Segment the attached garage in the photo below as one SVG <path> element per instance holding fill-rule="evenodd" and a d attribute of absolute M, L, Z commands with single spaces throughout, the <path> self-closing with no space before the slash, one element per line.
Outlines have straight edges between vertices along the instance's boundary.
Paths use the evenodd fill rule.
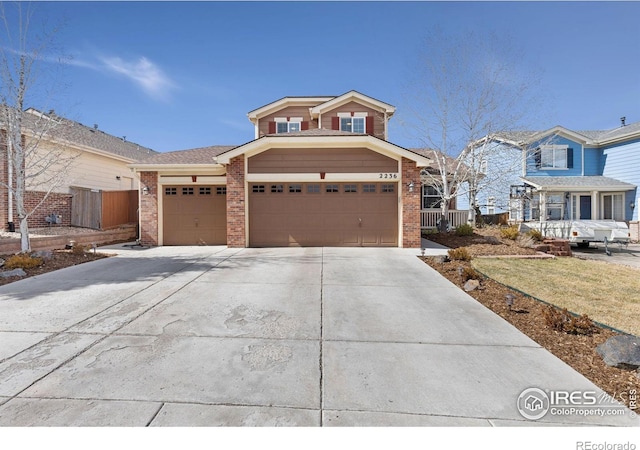
<path fill-rule="evenodd" d="M 178 185 L 174 186 L 164 186 L 162 202 L 163 212 L 163 245 L 225 245 L 227 241 L 226 231 L 227 227 L 226 218 L 226 186 L 191 186 Z"/>
<path fill-rule="evenodd" d="M 398 183 L 357 183 L 353 182 L 343 183 L 281 183 L 274 183 L 250 183 L 249 188 L 249 245 L 254 247 L 275 246 L 398 246 Z"/>

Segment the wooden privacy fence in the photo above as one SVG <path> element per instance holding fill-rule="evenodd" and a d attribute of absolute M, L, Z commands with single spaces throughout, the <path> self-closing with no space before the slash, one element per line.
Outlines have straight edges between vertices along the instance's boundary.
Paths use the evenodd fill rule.
<path fill-rule="evenodd" d="M 132 223 L 137 223 L 138 219 L 138 190 L 116 191 L 105 191 L 93 189 L 71 187 L 72 196 L 71 226 L 76 226 L 100 230 L 110 229 L 123 224 Z"/>

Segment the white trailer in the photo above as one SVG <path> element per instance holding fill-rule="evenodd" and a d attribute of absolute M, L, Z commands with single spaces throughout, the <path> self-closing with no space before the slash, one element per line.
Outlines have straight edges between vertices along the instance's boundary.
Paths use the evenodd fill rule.
<path fill-rule="evenodd" d="M 586 248 L 592 242 L 628 244 L 630 239 L 630 234 L 629 229 L 626 223 L 612 220 L 582 220 L 578 221 L 566 220 L 553 220 L 555 221 L 527 222 L 520 223 L 520 231 L 523 233 L 532 229 L 540 231 L 544 237 L 565 239 L 572 243 L 576 243 L 579 248 Z"/>

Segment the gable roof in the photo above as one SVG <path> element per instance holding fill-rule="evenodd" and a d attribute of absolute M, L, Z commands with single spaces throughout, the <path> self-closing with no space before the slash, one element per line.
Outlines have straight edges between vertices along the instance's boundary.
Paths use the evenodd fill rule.
<path fill-rule="evenodd" d="M 366 134 L 353 133 L 330 130 L 306 130 L 295 133 L 287 133 L 266 135 L 242 145 L 231 149 L 218 155 L 218 162 L 222 164 L 228 164 L 232 158 L 242 155 L 252 156 L 274 147 L 287 148 L 315 148 L 352 147 L 364 147 L 382 154 L 405 157 L 417 163 L 417 167 L 428 167 L 432 161 L 427 156 L 391 143 L 385 140 Z"/>
<path fill-rule="evenodd" d="M 52 142 L 56 142 L 75 147 L 88 152 L 105 155 L 130 162 L 140 160 L 158 152 L 122 138 L 111 135 L 95 128 L 90 128 L 77 122 L 59 116 L 52 112 L 45 114 L 33 108 L 29 108 L 22 113 L 23 133 L 41 134 L 44 139 Z M 8 110 L 2 109 L 0 113 L 0 126 Z M 47 121 L 46 125 L 41 121 Z"/>
<path fill-rule="evenodd" d="M 250 121 L 254 123 L 259 119 L 283 108 L 287 106 L 307 106 L 312 107 L 320 103 L 323 103 L 336 97 L 333 96 L 315 96 L 307 97 L 287 96 L 273 102 L 269 103 L 249 112 L 247 115 Z"/>
<path fill-rule="evenodd" d="M 352 101 L 366 104 L 375 109 L 383 111 L 390 117 L 395 113 L 395 107 L 389 104 L 376 99 L 372 97 L 367 96 L 356 91 L 353 90 L 311 108 L 311 117 L 316 118 L 325 111 L 335 108 Z"/>
<path fill-rule="evenodd" d="M 559 135 L 584 144 L 592 146 L 599 146 L 606 145 L 630 139 L 640 138 L 640 122 L 633 123 L 608 130 L 587 130 L 575 131 L 559 125 L 543 131 L 512 131 L 495 133 L 489 138 L 515 146 L 524 146 L 535 142 L 547 137 Z M 488 138 L 484 137 L 481 141 Z"/>

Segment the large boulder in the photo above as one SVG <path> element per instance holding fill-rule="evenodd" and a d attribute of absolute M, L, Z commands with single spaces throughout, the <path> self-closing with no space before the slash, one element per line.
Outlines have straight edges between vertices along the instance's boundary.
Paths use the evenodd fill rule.
<path fill-rule="evenodd" d="M 20 268 L 16 268 L 16 269 L 0 272 L 0 277 L 6 278 L 18 276 L 18 277 L 22 277 L 26 276 L 26 272 L 22 269 Z"/>
<path fill-rule="evenodd" d="M 618 368 L 634 370 L 640 368 L 640 337 L 629 335 L 618 335 L 610 338 L 605 342 L 597 347 L 597 351 L 603 359 L 606 364 Z"/>

